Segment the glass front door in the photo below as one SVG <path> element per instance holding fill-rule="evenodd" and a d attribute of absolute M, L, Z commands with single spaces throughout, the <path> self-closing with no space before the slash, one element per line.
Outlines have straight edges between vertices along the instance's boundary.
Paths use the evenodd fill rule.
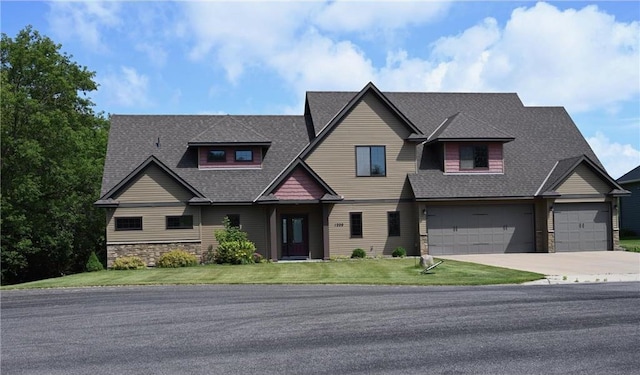
<path fill-rule="evenodd" d="M 284 257 L 309 257 L 307 218 L 305 215 L 288 215 L 282 217 L 282 253 Z"/>

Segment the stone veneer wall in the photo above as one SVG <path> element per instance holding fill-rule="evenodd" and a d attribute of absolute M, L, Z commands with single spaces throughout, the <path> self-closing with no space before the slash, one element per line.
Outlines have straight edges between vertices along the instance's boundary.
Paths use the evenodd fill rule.
<path fill-rule="evenodd" d="M 108 268 L 111 268 L 116 258 L 126 256 L 135 256 L 139 257 L 149 266 L 155 266 L 156 259 L 157 259 L 163 254 L 173 250 L 180 249 L 195 255 L 201 262 L 203 254 L 202 247 L 200 242 L 196 242 L 194 243 L 152 243 L 130 244 L 107 245 L 107 264 Z"/>

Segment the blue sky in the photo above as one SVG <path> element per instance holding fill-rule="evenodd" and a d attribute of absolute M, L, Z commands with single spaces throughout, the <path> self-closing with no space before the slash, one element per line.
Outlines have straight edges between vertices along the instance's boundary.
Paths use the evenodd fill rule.
<path fill-rule="evenodd" d="M 205 2 L 116 2 L 45 2 L 1 1 L 1 31 L 11 37 L 28 24 L 55 41 L 80 64 L 95 72 L 100 88 L 91 95 L 97 110 L 107 113 L 170 114 L 302 114 L 305 90 L 359 90 L 370 80 L 384 91 L 518 92 L 525 105 L 564 106 L 614 179 L 640 164 L 640 1 L 577 2 L 479 1 L 451 2 L 416 1 L 374 2 L 353 1 Z"/>

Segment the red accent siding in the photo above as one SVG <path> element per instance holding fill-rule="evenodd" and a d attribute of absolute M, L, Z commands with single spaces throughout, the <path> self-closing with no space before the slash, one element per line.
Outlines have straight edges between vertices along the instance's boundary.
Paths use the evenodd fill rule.
<path fill-rule="evenodd" d="M 251 168 L 253 169 L 261 167 L 262 159 L 262 148 L 253 146 L 249 147 L 244 147 L 240 146 L 236 147 L 227 147 L 199 147 L 199 167 L 202 169 L 234 169 Z M 226 152 L 226 162 L 208 162 L 207 158 L 209 150 L 222 150 Z M 253 161 L 249 162 L 241 162 L 235 161 L 235 150 L 251 150 L 253 153 Z"/>
<path fill-rule="evenodd" d="M 489 169 L 464 170 L 460 170 L 460 158 L 459 149 L 460 143 L 445 143 L 445 160 L 444 164 L 445 168 L 445 173 L 503 173 L 503 144 L 498 142 L 487 143 L 488 148 Z"/>
<path fill-rule="evenodd" d="M 278 188 L 275 192 L 274 195 L 280 199 L 289 200 L 297 200 L 320 199 L 325 194 L 325 190 L 306 172 L 302 168 L 297 168 Z"/>

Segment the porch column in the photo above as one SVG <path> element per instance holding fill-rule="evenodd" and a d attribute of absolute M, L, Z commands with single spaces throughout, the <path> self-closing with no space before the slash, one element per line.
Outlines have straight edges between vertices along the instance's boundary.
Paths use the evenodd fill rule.
<path fill-rule="evenodd" d="M 550 253 L 555 253 L 555 241 L 554 218 L 554 206 L 555 200 L 549 198 L 546 205 L 547 221 L 547 251 Z"/>
<path fill-rule="evenodd" d="M 270 251 L 271 259 L 274 263 L 278 261 L 278 246 L 277 223 L 277 210 L 275 205 L 271 205 L 268 210 L 269 214 L 268 213 L 269 219 L 269 229 L 270 233 L 269 237 L 270 241 Z"/>
<path fill-rule="evenodd" d="M 323 244 L 323 260 L 330 260 L 329 231 L 329 216 L 330 208 L 328 204 L 322 204 L 322 222 Z"/>

